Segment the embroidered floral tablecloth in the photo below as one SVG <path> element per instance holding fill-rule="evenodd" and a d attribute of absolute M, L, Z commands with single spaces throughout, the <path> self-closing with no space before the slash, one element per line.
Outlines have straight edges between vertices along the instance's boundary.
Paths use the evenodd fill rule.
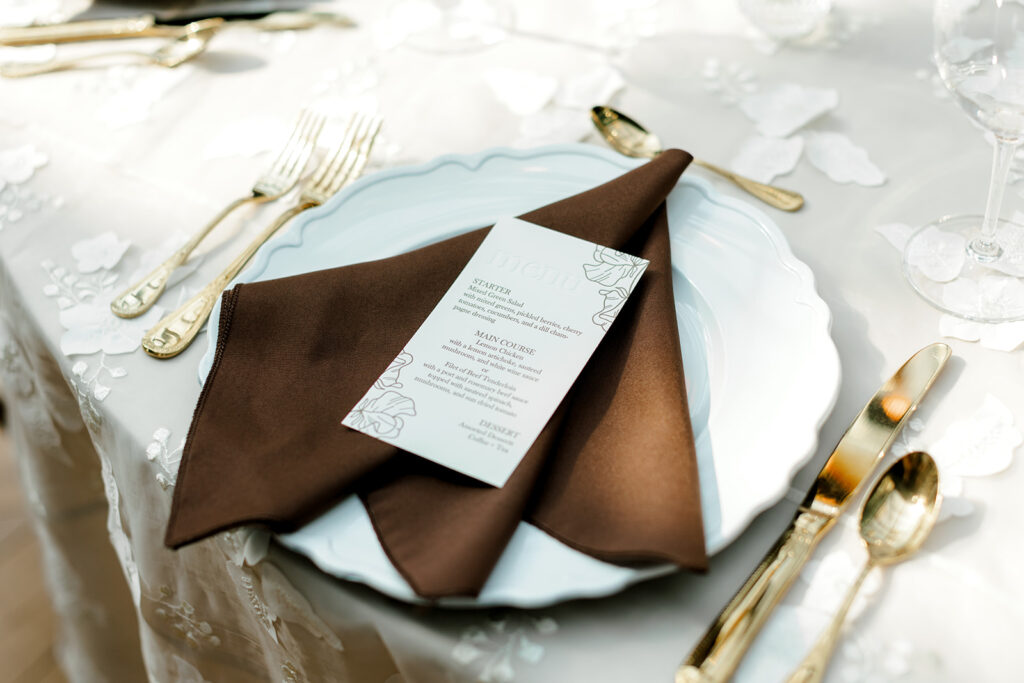
<path fill-rule="evenodd" d="M 916 560 L 868 580 L 829 674 L 829 681 L 1012 681 L 1019 674 L 1018 638 L 1024 627 L 1018 499 L 1024 476 L 1015 460 L 1024 421 L 1024 322 L 988 327 L 944 318 L 917 298 L 901 278 L 898 251 L 909 230 L 943 214 L 980 212 L 988 179 L 989 147 L 945 93 L 930 64 L 929 3 L 837 2 L 825 28 L 810 39 L 786 47 L 767 41 L 725 2 L 603 1 L 570 3 L 516 2 L 516 25 L 483 51 L 458 54 L 422 53 L 407 45 L 404 3 L 335 2 L 331 7 L 357 18 L 359 28 L 280 33 L 224 32 L 204 58 L 172 70 L 124 64 L 0 84 L 0 375 L 23 484 L 32 509 L 61 626 L 58 654 L 72 681 L 350 681 L 356 683 L 670 681 L 676 665 L 785 525 L 831 446 L 875 387 L 914 349 L 943 337 L 954 346 L 955 360 L 893 451 L 925 447 L 937 458 L 943 476 L 944 518 Z M 792 492 L 714 559 L 708 576 L 676 575 L 641 584 L 613 597 L 538 610 L 435 611 L 399 604 L 361 586 L 332 580 L 254 531 L 230 532 L 177 553 L 161 543 L 184 437 L 199 390 L 195 375 L 205 338 L 175 360 L 157 363 L 139 350 L 139 335 L 160 317 L 160 309 L 128 322 L 107 313 L 108 299 L 167 255 L 227 200 L 247 190 L 303 102 L 337 113 L 357 107 L 380 112 L 386 124 L 373 161 L 376 168 L 423 161 L 443 153 L 590 139 L 588 107 L 611 101 L 643 121 L 669 143 L 757 178 L 802 190 L 809 202 L 800 214 L 769 213 L 816 276 L 818 290 L 830 307 L 845 377 L 833 416 L 822 429 L 818 454 L 794 480 Z M 865 558 L 849 514 L 818 552 L 745 661 L 738 680 L 781 680 L 808 648 Z M 176 278 L 160 305 L 167 311 L 209 281 L 251 223 L 227 225 Z M 87 2 L 11 0 L 0 7 L 0 25 L 70 17 Z M 0 61 L 47 61 L 57 47 L 0 48 Z M 1006 215 L 1024 210 L 1024 185 L 1009 190 Z"/>

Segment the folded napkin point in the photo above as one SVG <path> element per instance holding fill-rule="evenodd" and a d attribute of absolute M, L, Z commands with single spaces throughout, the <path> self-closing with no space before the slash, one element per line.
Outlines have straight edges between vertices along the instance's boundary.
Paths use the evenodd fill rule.
<path fill-rule="evenodd" d="M 388 557 L 420 597 L 477 596 L 521 521 L 530 521 L 567 544 L 608 561 L 665 560 L 696 570 L 706 566 L 699 487 L 675 315 L 666 198 L 693 157 L 680 150 L 668 150 L 653 160 L 595 188 L 522 215 L 525 220 L 649 260 L 648 269 L 568 395 L 503 488 L 484 486 L 339 424 L 386 369 L 453 282 L 485 236 L 484 228 L 387 259 L 236 286 L 222 310 L 216 361 L 201 394 L 183 452 L 165 543 L 176 548 L 237 525 L 260 523 L 275 531 L 295 528 L 347 495 L 360 494 Z M 616 368 L 612 379 L 602 369 Z"/>

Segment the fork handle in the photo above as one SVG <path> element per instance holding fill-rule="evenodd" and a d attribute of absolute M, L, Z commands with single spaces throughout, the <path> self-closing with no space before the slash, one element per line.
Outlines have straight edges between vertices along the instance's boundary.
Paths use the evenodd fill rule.
<path fill-rule="evenodd" d="M 773 207 L 790 212 L 796 211 L 804 205 L 804 197 L 799 193 L 759 182 L 696 158 L 694 163 L 726 178 L 748 193 Z"/>
<path fill-rule="evenodd" d="M 223 209 L 208 223 L 183 245 L 150 273 L 114 298 L 110 305 L 112 312 L 117 316 L 123 318 L 133 318 L 141 315 L 150 309 L 165 289 L 172 273 L 183 264 L 198 245 L 210 232 L 234 210 L 247 203 L 256 201 L 262 198 L 254 194 L 253 196 L 240 198 L 232 202 Z"/>
<path fill-rule="evenodd" d="M 211 282 L 182 306 L 164 318 L 145 334 L 141 342 L 145 352 L 154 357 L 164 359 L 176 356 L 186 349 L 199 333 L 210 314 L 218 298 L 227 285 L 233 280 L 259 248 L 279 229 L 293 217 L 318 204 L 313 202 L 303 202 L 283 213 L 260 234 Z"/>
<path fill-rule="evenodd" d="M 0 45 L 19 46 L 72 42 L 88 40 L 102 40 L 151 36 L 176 37 L 182 33 L 184 27 L 176 26 L 171 27 L 157 26 L 153 14 L 136 17 L 67 22 L 58 24 L 0 28 Z"/>
<path fill-rule="evenodd" d="M 153 62 L 151 55 L 134 51 L 113 51 L 80 56 L 72 59 L 57 60 L 39 64 L 8 63 L 0 65 L 0 76 L 11 78 L 17 78 L 26 77 L 70 69 L 74 68 L 81 64 L 93 61 L 99 61 L 116 57 L 130 57 L 145 62 Z"/>

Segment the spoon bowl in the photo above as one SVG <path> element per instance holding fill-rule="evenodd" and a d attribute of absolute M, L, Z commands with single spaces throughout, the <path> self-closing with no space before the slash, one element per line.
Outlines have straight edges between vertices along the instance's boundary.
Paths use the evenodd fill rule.
<path fill-rule="evenodd" d="M 591 117 L 595 126 L 602 134 L 608 143 L 617 151 L 627 156 L 642 158 L 653 158 L 662 152 L 664 148 L 659 138 L 640 124 L 624 114 L 612 108 L 605 106 L 594 106 L 591 111 Z"/>
<path fill-rule="evenodd" d="M 901 561 L 918 550 L 932 529 L 939 513 L 938 470 L 934 461 L 927 453 L 915 452 L 905 456 L 892 465 L 880 479 L 865 502 L 860 521 L 860 533 L 875 564 L 888 565 Z"/>
<path fill-rule="evenodd" d="M 919 549 L 937 521 L 941 500 L 938 489 L 939 484 L 938 469 L 933 459 L 925 452 L 912 452 L 900 458 L 879 478 L 866 499 L 861 511 L 860 534 L 868 550 L 868 559 L 833 619 L 787 683 L 817 683 L 823 680 L 829 661 L 837 643 L 841 627 L 856 595 L 867 576 L 874 567 L 894 564 L 905 559 Z"/>
<path fill-rule="evenodd" d="M 630 117 L 610 107 L 601 105 L 591 108 L 591 120 L 597 129 L 613 149 L 627 156 L 651 159 L 665 150 L 659 138 Z M 729 180 L 748 193 L 773 207 L 787 211 L 796 211 L 804 205 L 804 198 L 798 193 L 756 181 L 694 157 L 693 163 L 713 172 Z"/>

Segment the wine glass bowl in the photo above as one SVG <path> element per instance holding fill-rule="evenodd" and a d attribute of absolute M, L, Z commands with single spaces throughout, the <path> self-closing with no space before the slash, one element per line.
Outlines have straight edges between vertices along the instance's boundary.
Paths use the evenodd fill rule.
<path fill-rule="evenodd" d="M 918 229 L 908 241 L 903 254 L 903 272 L 916 291 L 935 307 L 964 319 L 993 323 L 1024 319 L 1024 228 L 999 218 L 1000 209 L 1014 152 L 1024 139 L 1024 4 L 1010 0 L 936 0 L 933 17 L 934 37 L 934 58 L 941 78 L 961 108 L 974 122 L 994 136 L 995 148 L 985 216 L 956 216 L 944 218 Z"/>
<path fill-rule="evenodd" d="M 998 3 L 994 0 L 981 0 L 977 3 L 948 0 L 939 0 L 936 5 L 934 57 L 940 77 L 957 102 L 974 121 L 998 137 L 1018 142 L 1024 137 L 1024 5 L 1009 1 Z"/>

